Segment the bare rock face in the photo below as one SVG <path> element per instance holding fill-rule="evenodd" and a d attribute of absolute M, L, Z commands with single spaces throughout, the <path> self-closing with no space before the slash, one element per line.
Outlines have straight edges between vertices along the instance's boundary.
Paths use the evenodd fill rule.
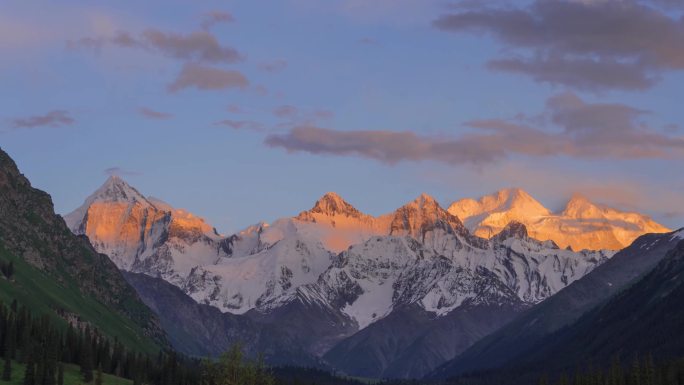
<path fill-rule="evenodd" d="M 463 220 L 467 228 L 476 235 L 486 238 L 490 238 L 502 231 L 509 223 L 515 221 L 525 225 L 530 236 L 536 239 L 553 241 L 561 248 L 570 247 L 575 250 L 589 249 L 594 250 L 603 249 L 618 250 L 628 246 L 638 237 L 646 233 L 664 233 L 670 230 L 642 214 L 621 211 L 593 203 L 580 195 L 574 195 L 561 213 L 554 214 L 521 189 L 505 189 L 491 195 L 483 196 L 479 200 L 465 199 L 454 202 L 447 211 Z"/>

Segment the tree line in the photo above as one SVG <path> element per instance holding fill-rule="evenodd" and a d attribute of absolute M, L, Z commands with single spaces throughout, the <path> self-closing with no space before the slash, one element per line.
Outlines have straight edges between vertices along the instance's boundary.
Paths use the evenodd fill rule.
<path fill-rule="evenodd" d="M 18 306 L 16 299 L 8 306 L 0 301 L 0 355 L 3 360 L 1 379 L 6 380 L 12 379 L 13 361 L 24 364 L 23 385 L 64 385 L 64 363 L 79 365 L 84 382 L 89 383 L 101 384 L 103 372 L 132 380 L 135 385 L 147 384 L 154 385 L 194 385 L 199 382 L 200 370 L 198 362 L 181 356 L 172 351 L 162 351 L 155 357 L 129 350 L 117 338 L 111 339 L 101 334 L 97 329 L 87 325 L 76 327 L 71 324 L 65 328 L 47 315 L 34 316 L 26 306 Z"/>
<path fill-rule="evenodd" d="M 680 358 L 656 363 L 652 355 L 648 354 L 642 357 L 635 356 L 629 365 L 624 365 L 617 356 L 613 358 L 612 363 L 608 369 L 593 368 L 589 366 L 583 370 L 577 369 L 573 375 L 563 373 L 553 382 L 549 381 L 549 376 L 543 375 L 539 380 L 539 385 L 664 385 L 684 385 L 684 359 Z"/>

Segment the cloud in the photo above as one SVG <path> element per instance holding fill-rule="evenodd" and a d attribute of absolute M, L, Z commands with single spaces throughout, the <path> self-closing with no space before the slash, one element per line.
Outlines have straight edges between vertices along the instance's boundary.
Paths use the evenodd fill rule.
<path fill-rule="evenodd" d="M 54 110 L 42 115 L 38 115 L 22 118 L 15 119 L 13 122 L 13 128 L 31 128 L 47 126 L 52 127 L 62 127 L 71 125 L 75 123 L 75 119 L 70 116 L 69 112 L 62 110 Z"/>
<path fill-rule="evenodd" d="M 296 117 L 299 113 L 299 109 L 296 107 L 289 105 L 283 105 L 277 107 L 273 110 L 273 114 L 278 117 L 281 118 L 291 118 Z"/>
<path fill-rule="evenodd" d="M 244 112 L 244 109 L 241 107 L 237 105 L 233 104 L 226 106 L 226 110 L 231 113 L 236 114 L 240 114 Z"/>
<path fill-rule="evenodd" d="M 212 63 L 232 63 L 241 60 L 241 56 L 234 48 L 230 47 L 222 46 L 218 41 L 211 33 L 204 31 L 193 32 L 187 35 L 167 33 L 152 29 L 148 29 L 143 34 L 143 41 L 151 47 L 168 56 L 185 60 L 195 60 Z"/>
<path fill-rule="evenodd" d="M 172 118 L 173 114 L 156 111 L 145 107 L 142 107 L 138 109 L 138 111 L 141 115 L 147 118 L 163 120 Z"/>
<path fill-rule="evenodd" d="M 450 164 L 482 164 L 495 162 L 516 155 L 531 157 L 557 157 L 562 156 L 580 159 L 684 159 L 684 137 L 667 134 L 651 128 L 639 119 L 648 112 L 620 104 L 588 103 L 571 93 L 564 93 L 549 98 L 542 116 L 549 127 L 542 129 L 514 121 L 498 119 L 485 119 L 466 122 L 465 126 L 472 130 L 456 137 L 432 137 L 419 135 L 412 132 L 380 131 L 341 131 L 305 125 L 295 127 L 285 134 L 270 135 L 265 140 L 266 146 L 283 148 L 290 152 L 303 152 L 344 156 L 359 156 L 390 164 L 406 161 L 419 161 L 430 160 Z"/>
<path fill-rule="evenodd" d="M 369 37 L 364 37 L 358 40 L 358 42 L 359 44 L 372 46 L 378 46 L 379 44 L 379 43 L 376 39 Z"/>
<path fill-rule="evenodd" d="M 236 88 L 246 88 L 249 84 L 247 78 L 240 72 L 232 70 L 228 70 L 191 63 L 185 64 L 175 80 L 168 87 L 168 92 L 176 92 L 180 90 L 193 87 L 202 90 L 220 90 Z"/>
<path fill-rule="evenodd" d="M 384 163 L 393 164 L 404 161 L 434 160 L 450 164 L 486 162 L 501 158 L 504 154 L 498 154 L 468 145 L 467 141 L 453 140 L 441 140 L 419 136 L 410 132 L 372 131 L 339 131 L 311 126 L 299 126 L 282 135 L 269 135 L 265 140 L 265 144 L 272 147 L 280 147 L 285 149 L 289 152 L 308 152 L 314 154 L 326 154 L 342 156 L 359 156 L 377 160 Z"/>
<path fill-rule="evenodd" d="M 286 68 L 288 64 L 286 60 L 282 59 L 278 59 L 272 61 L 264 62 L 259 64 L 258 67 L 260 70 L 273 73 L 282 71 Z"/>
<path fill-rule="evenodd" d="M 329 110 L 321 109 L 317 109 L 319 110 L 314 110 L 311 114 L 313 119 L 330 119 L 334 117 L 334 112 Z"/>
<path fill-rule="evenodd" d="M 553 84 L 570 85 L 581 90 L 596 91 L 612 88 L 630 90 L 644 90 L 650 88 L 659 80 L 658 76 L 645 72 L 640 65 L 632 63 L 621 63 L 611 59 L 600 60 L 589 58 L 570 58 L 563 56 L 548 56 L 546 57 L 537 57 L 533 59 L 515 58 L 496 59 L 488 62 L 488 68 L 527 75 L 539 82 L 545 82 Z"/>
<path fill-rule="evenodd" d="M 260 123 L 252 121 L 242 121 L 226 119 L 221 121 L 216 122 L 215 125 L 228 127 L 237 130 L 246 130 L 258 132 L 262 132 L 267 129 Z"/>
<path fill-rule="evenodd" d="M 105 175 L 112 176 L 135 176 L 142 175 L 142 173 L 137 171 L 128 170 L 118 167 L 111 167 L 109 168 L 108 168 L 103 171 Z"/>
<path fill-rule="evenodd" d="M 218 24 L 225 23 L 231 23 L 235 21 L 233 15 L 227 12 L 221 11 L 212 11 L 205 14 L 202 21 L 201 25 L 203 29 L 207 30 Z"/>
<path fill-rule="evenodd" d="M 490 68 L 526 74 L 537 80 L 585 89 L 645 89 L 656 83 L 663 71 L 684 69 L 684 19 L 677 18 L 660 9 L 634 1 L 581 1 L 563 0 L 553 1 L 536 0 L 529 6 L 520 8 L 506 7 L 469 6 L 452 8 L 452 12 L 436 19 L 433 24 L 437 29 L 457 33 L 487 33 L 507 47 L 520 50 L 524 57 L 504 57 L 493 60 L 488 64 Z"/>
<path fill-rule="evenodd" d="M 155 29 L 148 29 L 137 35 L 124 31 L 120 31 L 109 37 L 86 37 L 76 40 L 67 41 L 67 48 L 72 49 L 98 50 L 107 45 L 112 45 L 127 48 L 136 48 L 158 53 L 171 58 L 216 64 L 221 63 L 226 64 L 233 63 L 243 60 L 243 56 L 235 49 L 221 44 L 215 36 L 209 31 L 197 31 L 186 34 L 181 34 L 165 32 Z"/>

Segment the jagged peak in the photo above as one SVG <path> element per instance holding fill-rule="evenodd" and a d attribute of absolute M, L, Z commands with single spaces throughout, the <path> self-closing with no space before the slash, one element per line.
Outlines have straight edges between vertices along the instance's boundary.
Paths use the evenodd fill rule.
<path fill-rule="evenodd" d="M 87 197 L 85 201 L 81 206 L 63 217 L 70 229 L 75 232 L 79 233 L 83 221 L 89 208 L 93 203 L 98 202 L 140 204 L 146 207 L 156 207 L 146 197 L 120 177 L 112 174 L 97 190 Z"/>
<path fill-rule="evenodd" d="M 310 210 L 299 215 L 299 217 L 306 216 L 306 214 L 322 214 L 330 216 L 341 215 L 352 217 L 359 217 L 363 215 L 360 211 L 342 198 L 341 196 L 334 192 L 327 192 L 320 198 L 316 202 Z"/>
<path fill-rule="evenodd" d="M 504 212 L 510 211 L 532 216 L 541 216 L 550 215 L 553 213 L 545 207 L 527 192 L 520 188 L 514 187 L 499 190 L 491 194 L 483 196 L 477 200 L 469 198 L 459 200 L 451 204 L 448 211 L 464 219 L 484 213 Z"/>
<path fill-rule="evenodd" d="M 418 197 L 404 205 L 398 210 L 409 208 L 417 208 L 425 211 L 426 209 L 431 211 L 440 210 L 445 211 L 434 198 L 430 195 L 426 193 L 421 193 Z"/>
<path fill-rule="evenodd" d="M 138 202 L 146 204 L 151 204 L 143 194 L 129 184 L 122 178 L 116 175 L 112 175 L 86 200 L 91 202 L 96 200 L 101 201 L 126 202 Z"/>
<path fill-rule="evenodd" d="M 423 193 L 417 198 L 396 210 L 391 216 L 390 235 L 398 235 L 405 232 L 417 239 L 421 239 L 425 232 L 436 227 L 450 226 L 453 231 L 466 236 L 468 232 L 458 217 L 450 213 L 439 205 L 439 203 L 430 195 Z"/>
<path fill-rule="evenodd" d="M 528 231 L 526 225 L 518 221 L 515 220 L 508 223 L 504 228 L 504 229 L 494 236 L 493 239 L 501 241 L 511 238 L 522 239 L 528 239 Z"/>
<path fill-rule="evenodd" d="M 420 196 L 413 201 L 422 205 L 427 204 L 433 204 L 433 203 L 438 205 L 437 201 L 430 195 L 426 193 L 421 193 Z"/>

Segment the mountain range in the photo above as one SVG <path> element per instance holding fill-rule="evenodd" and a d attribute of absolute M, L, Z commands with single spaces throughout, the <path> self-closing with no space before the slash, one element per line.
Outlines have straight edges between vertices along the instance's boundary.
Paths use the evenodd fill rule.
<path fill-rule="evenodd" d="M 265 351 L 269 361 L 293 363 L 291 358 L 334 368 L 353 375 L 373 377 L 419 377 L 431 372 L 519 314 L 553 295 L 610 259 L 618 247 L 616 233 L 622 243 L 649 230 L 667 231 L 645 216 L 617 211 L 574 197 L 562 215 L 554 215 L 522 190 L 508 189 L 469 205 L 458 200 L 447 211 L 426 193 L 391 213 L 376 217 L 361 212 L 334 193 L 325 194 L 310 209 L 292 217 L 251 226 L 233 235 L 222 236 L 204 220 L 153 198 L 146 197 L 119 177 L 112 177 L 64 219 L 74 233 L 87 235 L 97 250 L 110 256 L 120 269 L 134 274 L 129 279 L 160 317 L 172 317 L 173 302 L 155 303 L 163 285 L 148 280 L 154 278 L 170 283 L 197 303 L 218 309 L 215 323 L 230 318 L 254 334 L 252 349 Z M 192 330 L 176 333 L 167 331 L 176 347 L 192 354 L 214 354 L 226 346 L 222 343 L 189 346 Z M 605 240 L 604 249 L 578 247 L 593 238 Z M 560 223 L 555 233 L 549 224 L 539 226 L 541 213 Z M 574 226 L 588 230 L 568 234 L 564 230 L 572 213 Z M 530 227 L 547 231 L 542 242 L 530 234 Z M 493 227 L 493 217 L 510 218 L 502 227 Z M 479 228 L 486 225 L 493 231 L 484 237 L 477 236 Z M 236 336 L 221 338 L 226 344 Z"/>
<path fill-rule="evenodd" d="M 554 213 L 521 189 L 514 188 L 502 190 L 490 195 L 483 196 L 479 200 L 469 199 L 458 200 L 449 206 L 448 211 L 462 220 L 468 229 L 476 235 L 487 238 L 499 233 L 511 220 L 525 224 L 531 237 L 542 240 L 552 240 L 562 248 L 570 247 L 575 250 L 590 249 L 606 249 L 619 250 L 630 245 L 639 236 L 646 233 L 663 233 L 671 231 L 647 216 L 634 212 L 624 212 L 602 205 L 593 203 L 580 194 L 574 194 L 560 213 Z"/>

